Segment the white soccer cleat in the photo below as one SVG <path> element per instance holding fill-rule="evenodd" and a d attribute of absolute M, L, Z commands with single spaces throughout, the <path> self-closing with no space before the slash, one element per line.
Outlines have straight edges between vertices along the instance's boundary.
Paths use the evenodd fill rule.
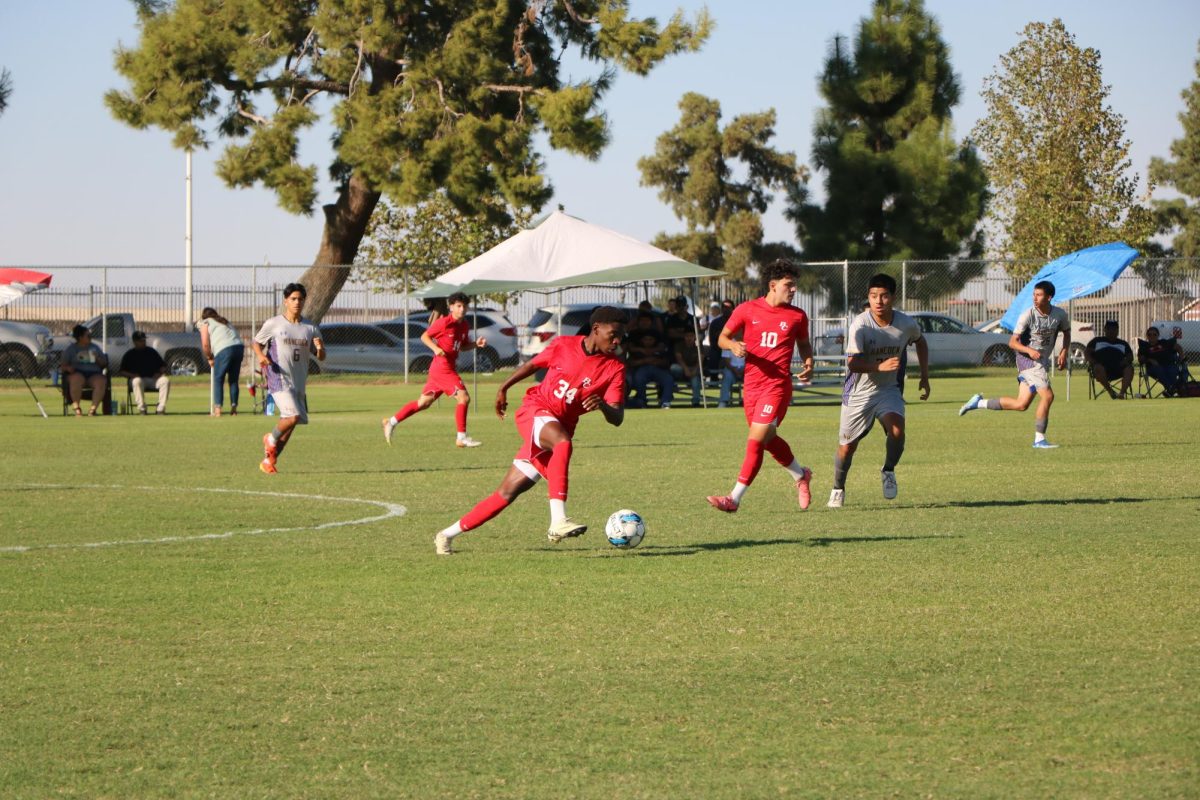
<path fill-rule="evenodd" d="M 395 426 L 391 423 L 393 418 L 382 418 L 382 422 L 383 434 L 386 442 L 390 447 L 392 440 L 392 434 Z"/>
<path fill-rule="evenodd" d="M 1035 449 L 1054 449 L 1058 448 L 1058 445 L 1052 444 L 1047 440 L 1035 441 L 1032 446 Z"/>
<path fill-rule="evenodd" d="M 547 534 L 548 541 L 553 544 L 557 544 L 564 539 L 576 537 L 583 535 L 587 531 L 587 526 L 577 523 L 569 518 L 565 518 L 550 527 Z"/>
<path fill-rule="evenodd" d="M 895 499 L 898 493 L 898 487 L 894 471 L 889 471 L 883 470 L 881 473 L 882 491 L 884 499 L 889 500 Z"/>
<path fill-rule="evenodd" d="M 982 394 L 976 393 L 960 408 L 958 414 L 961 416 L 974 409 L 978 408 L 978 404 L 982 398 Z"/>
<path fill-rule="evenodd" d="M 466 436 L 461 439 L 456 440 L 456 447 L 463 448 L 474 448 L 482 445 L 482 442 L 475 440 L 469 436 Z"/>
<path fill-rule="evenodd" d="M 833 489 L 831 492 L 827 507 L 832 508 L 842 508 L 844 504 L 844 500 L 845 494 L 844 489 Z"/>
<path fill-rule="evenodd" d="M 452 548 L 451 539 L 442 532 L 439 532 L 435 537 L 434 541 L 435 547 L 435 551 L 437 555 L 452 555 L 454 552 Z"/>

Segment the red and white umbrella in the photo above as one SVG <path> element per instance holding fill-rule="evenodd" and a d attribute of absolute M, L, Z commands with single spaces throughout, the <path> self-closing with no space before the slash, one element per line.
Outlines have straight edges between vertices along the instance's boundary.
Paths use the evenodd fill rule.
<path fill-rule="evenodd" d="M 15 268 L 0 268 L 0 306 L 4 306 L 30 292 L 49 287 L 52 278 L 50 274 Z"/>

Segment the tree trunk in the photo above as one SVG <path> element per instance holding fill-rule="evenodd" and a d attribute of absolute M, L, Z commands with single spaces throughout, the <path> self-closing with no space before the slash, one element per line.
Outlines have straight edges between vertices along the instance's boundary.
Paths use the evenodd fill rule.
<path fill-rule="evenodd" d="M 299 279 L 307 291 L 305 316 L 319 323 L 331 306 L 350 274 L 351 267 L 371 216 L 382 194 L 370 188 L 366 180 L 356 172 L 340 193 L 336 203 L 323 206 L 325 221 L 321 245 L 313 264 Z"/>

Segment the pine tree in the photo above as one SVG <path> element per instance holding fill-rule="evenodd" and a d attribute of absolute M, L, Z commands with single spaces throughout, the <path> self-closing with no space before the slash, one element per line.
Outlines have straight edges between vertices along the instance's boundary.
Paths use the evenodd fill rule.
<path fill-rule="evenodd" d="M 313 267 L 302 278 L 309 290 L 308 311 L 319 320 L 342 286 L 379 198 L 385 194 L 402 206 L 420 202 L 439 190 L 467 214 L 494 210 L 482 199 L 500 196 L 512 207 L 539 208 L 552 194 L 534 138 L 544 131 L 550 146 L 596 158 L 610 137 L 601 102 L 618 68 L 643 76 L 670 54 L 699 49 L 711 26 L 706 11 L 690 22 L 678 12 L 661 27 L 656 19 L 631 17 L 627 0 L 304 0 L 297 2 L 259 0 L 137 0 L 140 32 L 137 48 L 117 50 L 116 68 L 130 82 L 127 91 L 109 91 L 105 100 L 115 117 L 137 128 L 156 126 L 174 133 L 174 144 L 182 149 L 207 147 L 215 136 L 231 140 L 218 163 L 218 174 L 231 188 L 261 184 L 275 192 L 283 209 L 303 215 L 315 212 L 317 167 L 298 163 L 298 135 L 318 120 L 325 106 L 334 129 L 331 174 L 337 185 L 337 200 L 323 207 L 324 229 Z M 561 54 L 568 48 L 577 49 L 583 60 L 599 66 L 596 76 L 572 83 L 562 76 Z"/>
<path fill-rule="evenodd" d="M 1195 65 L 1197 79 L 1181 93 L 1186 107 L 1178 116 L 1183 128 L 1183 137 L 1173 141 L 1169 149 L 1173 160 L 1168 161 L 1157 157 L 1151 160 L 1149 174 L 1151 183 L 1175 189 L 1182 197 L 1166 200 L 1156 200 L 1153 204 L 1158 233 L 1172 235 L 1169 254 L 1187 257 L 1200 257 L 1200 192 L 1200 58 Z"/>
<path fill-rule="evenodd" d="M 655 154 L 638 160 L 642 185 L 659 187 L 659 196 L 687 226 L 686 234 L 659 234 L 654 244 L 694 263 L 724 271 L 733 279 L 746 279 L 748 268 L 759 260 L 763 234 L 761 216 L 769 206 L 772 188 L 791 194 L 805 179 L 803 170 L 798 168 L 794 154 L 775 150 L 768 144 L 774 135 L 775 110 L 736 116 L 722 131 L 720 102 L 695 93 L 686 93 L 679 102 L 681 117 L 677 125 L 657 138 Z"/>
<path fill-rule="evenodd" d="M 2 114 L 6 109 L 10 95 L 12 90 L 11 75 L 7 68 L 0 71 L 0 114 Z"/>
<path fill-rule="evenodd" d="M 820 91 L 828 105 L 819 112 L 814 128 L 813 167 L 824 176 L 825 204 L 812 203 L 806 191 L 794 196 L 787 215 L 794 221 L 806 260 L 860 260 L 943 259 L 956 256 L 977 257 L 983 249 L 983 234 L 979 224 L 988 200 L 985 174 L 973 146 L 954 142 L 950 112 L 959 101 L 960 89 L 936 20 L 925 12 L 923 0 L 874 0 L 871 16 L 861 20 L 852 50 L 841 35 L 833 39 L 820 81 Z M 981 270 L 978 264 L 955 264 L 948 275 L 940 265 L 940 281 L 919 281 L 927 267 L 916 264 L 909 270 L 927 294 L 952 291 Z M 834 307 L 842 304 L 841 274 L 827 281 Z M 863 271 L 876 272 L 878 267 L 863 267 Z"/>
<path fill-rule="evenodd" d="M 1002 56 L 997 70 L 986 80 L 983 94 L 989 113 L 975 125 L 974 137 L 985 157 L 996 197 L 992 208 L 1004 234 L 1002 252 L 1016 260 L 1009 269 L 1015 277 L 1027 277 L 1049 258 L 1120 238 L 1137 248 L 1152 231 L 1148 210 L 1136 205 L 1137 177 L 1128 177 L 1130 142 L 1124 138 L 1124 119 L 1106 104 L 1110 88 L 1102 83 L 1099 51 L 1080 47 L 1060 19 L 1027 25 L 1017 46 Z"/>

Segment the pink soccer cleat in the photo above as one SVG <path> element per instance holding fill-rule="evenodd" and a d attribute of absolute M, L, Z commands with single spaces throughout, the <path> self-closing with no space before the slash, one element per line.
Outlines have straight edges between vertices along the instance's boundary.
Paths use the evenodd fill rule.
<path fill-rule="evenodd" d="M 728 513 L 736 513 L 738 509 L 738 504 L 729 496 L 708 496 L 706 499 L 709 504 L 720 511 Z"/>
<path fill-rule="evenodd" d="M 807 510 L 811 503 L 811 499 L 810 483 L 812 475 L 811 469 L 805 467 L 801 478 L 796 481 L 796 486 L 798 494 L 798 502 L 801 510 Z"/>

